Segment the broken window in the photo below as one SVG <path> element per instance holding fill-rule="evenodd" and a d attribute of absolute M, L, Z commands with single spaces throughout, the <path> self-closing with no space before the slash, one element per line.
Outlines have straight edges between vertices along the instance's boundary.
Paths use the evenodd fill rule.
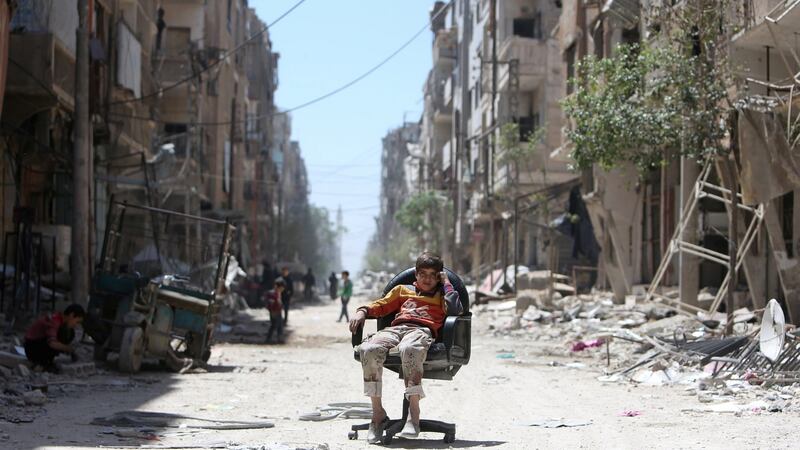
<path fill-rule="evenodd" d="M 187 137 L 188 126 L 184 123 L 166 123 L 164 126 L 164 132 L 165 136 L 164 141 L 166 143 L 172 143 L 174 146 L 174 154 L 180 157 L 185 156 L 187 153 L 188 138 Z"/>
<path fill-rule="evenodd" d="M 164 47 L 165 53 L 167 57 L 177 57 L 188 50 L 190 48 L 191 40 L 190 36 L 192 31 L 187 27 L 168 27 L 166 33 Z"/>
<path fill-rule="evenodd" d="M 542 17 L 541 12 L 537 12 L 533 17 L 527 18 L 517 18 L 513 20 L 513 34 L 516 36 L 537 39 L 542 39 Z"/>
<path fill-rule="evenodd" d="M 603 59 L 605 51 L 604 28 L 603 20 L 599 20 L 596 25 L 593 33 L 594 55 L 599 59 Z"/>
<path fill-rule="evenodd" d="M 638 27 L 634 27 L 629 29 L 623 29 L 622 34 L 622 40 L 621 38 L 622 43 L 627 45 L 639 43 L 640 41 L 640 33 Z"/>
<path fill-rule="evenodd" d="M 232 30 L 232 17 L 231 13 L 232 9 L 232 0 L 227 0 L 227 28 L 230 33 Z"/>
<path fill-rule="evenodd" d="M 576 43 L 571 44 L 565 52 L 565 59 L 567 67 L 566 75 L 567 77 L 567 95 L 573 94 L 574 88 L 572 80 L 575 76 Z"/>
<path fill-rule="evenodd" d="M 524 142 L 528 142 L 533 134 L 539 128 L 540 124 L 540 117 L 538 113 L 533 113 L 526 117 L 521 117 L 517 119 L 519 130 L 520 141 Z"/>

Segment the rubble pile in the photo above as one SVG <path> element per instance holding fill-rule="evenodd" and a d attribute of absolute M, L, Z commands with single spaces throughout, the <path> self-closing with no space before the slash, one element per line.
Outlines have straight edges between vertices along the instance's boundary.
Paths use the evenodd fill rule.
<path fill-rule="evenodd" d="M 473 313 L 488 322 L 489 333 L 499 337 L 529 342 L 537 355 L 555 358 L 549 365 L 578 369 L 590 367 L 600 371 L 599 381 L 609 383 L 630 383 L 646 386 L 683 386 L 686 394 L 697 398 L 699 406 L 685 408 L 686 412 L 714 412 L 739 414 L 789 411 L 800 412 L 800 402 L 793 400 L 800 397 L 800 336 L 786 333 L 787 341 L 778 359 L 771 363 L 759 351 L 759 326 L 754 313 L 744 308 L 734 312 L 734 335 L 723 337 L 726 317 L 723 313 L 710 316 L 681 313 L 659 302 L 644 302 L 644 296 L 630 296 L 624 304 L 614 303 L 611 293 L 594 291 L 590 294 L 563 295 L 557 291 L 544 289 L 523 289 L 510 299 L 498 299 L 474 306 Z M 497 356 L 519 364 L 526 361 L 508 350 L 501 350 Z"/>
<path fill-rule="evenodd" d="M 112 375 L 103 369 L 97 367 L 92 360 L 93 350 L 91 345 L 83 344 L 76 344 L 77 362 L 73 362 L 68 356 L 60 356 L 56 358 L 56 365 L 59 370 L 58 374 L 48 373 L 32 368 L 25 356 L 20 337 L 12 336 L 0 336 L 0 421 L 15 423 L 28 423 L 45 414 L 48 403 L 59 398 L 76 396 L 100 390 L 119 391 L 129 391 L 138 385 L 156 383 L 157 379 L 145 377 L 121 377 Z"/>

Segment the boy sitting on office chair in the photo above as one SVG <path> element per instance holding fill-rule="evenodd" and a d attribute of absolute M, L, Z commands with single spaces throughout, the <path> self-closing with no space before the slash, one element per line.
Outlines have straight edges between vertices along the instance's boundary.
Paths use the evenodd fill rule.
<path fill-rule="evenodd" d="M 364 325 L 366 318 L 378 318 L 395 313 L 395 317 L 390 326 L 365 339 L 358 347 L 364 375 L 364 393 L 371 398 L 373 412 L 367 438 L 370 443 L 378 443 L 389 420 L 381 402 L 383 364 L 390 349 L 395 347 L 399 350 L 406 389 L 405 395 L 409 402 L 409 417 L 399 437 L 418 437 L 420 430 L 420 399 L 425 396 L 421 384 L 424 363 L 428 350 L 444 323 L 446 316 L 458 315 L 463 311 L 458 292 L 454 289 L 443 269 L 443 262 L 438 256 L 425 252 L 416 259 L 416 282 L 412 285 L 398 285 L 382 298 L 358 309 L 354 318 L 349 325 L 352 334 Z"/>

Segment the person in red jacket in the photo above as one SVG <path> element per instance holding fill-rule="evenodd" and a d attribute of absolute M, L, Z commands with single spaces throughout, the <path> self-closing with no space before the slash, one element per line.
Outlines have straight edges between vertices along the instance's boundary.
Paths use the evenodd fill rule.
<path fill-rule="evenodd" d="M 271 290 L 265 293 L 265 299 L 266 307 L 270 315 L 270 327 L 267 334 L 266 342 L 269 343 L 272 338 L 273 332 L 277 332 L 277 342 L 283 342 L 283 327 L 282 306 L 281 297 L 283 292 L 286 287 L 286 281 L 281 277 L 279 277 L 274 280 L 274 288 Z"/>
<path fill-rule="evenodd" d="M 462 314 L 462 306 L 458 293 L 453 287 L 443 269 L 443 261 L 437 256 L 425 251 L 416 261 L 416 282 L 412 285 L 398 285 L 382 298 L 358 309 L 354 318 L 350 323 L 350 330 L 352 334 L 362 327 L 366 318 L 377 318 L 397 313 L 391 325 L 364 340 L 358 347 L 364 375 L 364 393 L 371 398 L 373 412 L 367 438 L 370 443 L 378 443 L 388 420 L 381 403 L 383 363 L 389 350 L 395 347 L 399 349 L 405 386 L 405 395 L 410 405 L 409 418 L 399 436 L 406 437 L 417 437 L 419 433 L 420 410 L 419 401 L 425 396 L 422 387 L 423 364 L 426 358 L 428 349 L 443 325 L 446 316 Z"/>
<path fill-rule="evenodd" d="M 71 343 L 74 338 L 74 328 L 81 324 L 85 316 L 84 308 L 76 303 L 67 307 L 63 313 L 59 312 L 48 314 L 35 321 L 25 333 L 24 346 L 28 360 L 46 371 L 54 372 L 58 371 L 54 363 L 54 358 L 60 353 L 68 353 L 75 359 L 75 350 Z"/>

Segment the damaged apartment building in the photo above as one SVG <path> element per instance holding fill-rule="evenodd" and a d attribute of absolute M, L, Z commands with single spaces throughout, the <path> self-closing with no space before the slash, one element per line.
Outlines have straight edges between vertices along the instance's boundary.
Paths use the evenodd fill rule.
<path fill-rule="evenodd" d="M 549 230 L 549 224 L 562 216 L 571 196 L 579 201 L 580 177 L 569 169 L 569 161 L 550 158 L 549 154 L 560 146 L 562 119 L 559 102 L 566 84 L 557 40 L 554 34 L 561 9 L 551 0 L 456 0 L 449 2 L 437 2 L 431 10 L 432 66 L 423 88 L 424 108 L 419 124 L 419 141 L 410 147 L 414 154 L 405 166 L 406 180 L 416 180 L 413 191 L 430 191 L 447 200 L 449 214 L 442 219 L 442 237 L 439 252 L 459 270 L 478 278 L 516 264 L 537 268 L 555 264 L 560 271 L 569 272 L 574 265 L 591 265 L 592 259 L 575 250 L 574 239 Z M 503 147 L 501 136 L 510 124 L 518 135 L 514 140 L 517 147 L 535 147 L 524 162 L 514 162 L 510 156 L 516 149 Z M 391 211 L 382 209 L 379 224 L 392 223 Z M 384 179 L 384 191 L 390 182 Z M 382 204 L 392 202 L 382 198 Z"/>
<path fill-rule="evenodd" d="M 684 157 L 671 159 L 668 163 L 642 176 L 631 163 L 607 171 L 597 166 L 583 174 L 583 190 L 601 252 L 599 269 L 618 299 L 635 292 L 640 284 L 649 295 L 693 312 L 719 310 L 729 284 L 731 258 L 729 248 L 731 202 L 730 187 L 739 185 L 735 263 L 739 281 L 733 288 L 737 307 L 763 308 L 771 297 L 783 302 L 791 322 L 800 321 L 798 246 L 800 238 L 800 207 L 797 194 L 800 187 L 795 154 L 797 105 L 794 96 L 800 64 L 795 48 L 796 33 L 800 26 L 800 7 L 794 1 L 758 0 L 731 3 L 735 31 L 726 43 L 736 84 L 735 125 L 728 130 L 736 153 L 735 165 L 726 158 L 714 158 L 704 161 Z M 653 2 L 626 0 L 593 1 L 569 0 L 562 2 L 560 19 L 556 35 L 566 78 L 574 77 L 579 60 L 590 53 L 601 59 L 612 55 L 617 44 L 638 42 L 650 38 L 645 13 Z M 568 159 L 570 145 L 567 139 L 553 157 Z"/>
<path fill-rule="evenodd" d="M 632 163 L 574 171 L 568 132 L 572 126 L 561 106 L 575 91 L 569 80 L 580 80 L 579 63 L 589 54 L 600 60 L 614 55 L 618 45 L 648 42 L 654 29 L 646 13 L 653 7 L 680 8 L 693 2 L 663 2 L 659 0 L 457 0 L 436 3 L 431 11 L 432 67 L 423 88 L 425 104 L 419 123 L 419 140 L 403 147 L 419 157 L 406 157 L 404 176 L 416 190 L 433 192 L 450 200 L 444 244 L 437 250 L 460 271 L 479 281 L 494 273 L 513 280 L 509 267 L 552 270 L 573 277 L 577 284 L 611 289 L 619 301 L 632 294 L 651 296 L 691 312 L 722 311 L 730 282 L 731 258 L 736 266 L 735 307 L 762 308 L 771 297 L 783 301 L 792 322 L 800 321 L 800 179 L 795 155 L 799 106 L 794 99 L 800 62 L 795 40 L 800 24 L 800 5 L 794 0 L 732 0 L 726 3 L 733 24 L 724 44 L 734 80 L 735 118 L 727 133 L 736 155 L 736 165 L 725 159 L 668 158 L 666 163 L 642 174 Z M 502 134 L 509 124 L 515 124 L 521 147 L 536 129 L 539 142 L 521 165 L 505 156 Z M 729 257 L 731 186 L 739 186 L 735 259 Z M 392 224 L 392 211 L 386 206 L 377 221 L 381 224 Z M 591 273 L 588 285 L 575 278 L 577 269 Z M 398 200 L 383 193 L 382 206 Z M 384 189 L 393 181 L 384 179 Z"/>
<path fill-rule="evenodd" d="M 268 31 L 246 0 L 215 1 L 193 0 L 90 0 L 90 66 L 91 176 L 90 216 L 86 222 L 92 260 L 100 255 L 110 201 L 128 202 L 229 221 L 238 229 L 231 249 L 243 267 L 252 269 L 275 250 L 279 198 L 277 186 L 282 183 L 280 147 L 274 135 L 278 54 L 274 52 Z M 8 44 L 8 65 L 0 144 L 5 155 L 1 164 L 3 257 L 5 266 L 30 267 L 31 276 L 65 291 L 70 285 L 48 275 L 69 273 L 72 196 L 71 156 L 73 148 L 76 30 L 78 23 L 77 0 L 22 0 L 15 2 Z M 170 238 L 185 243 L 204 238 L 202 229 L 164 224 Z M 202 263 L 203 256 L 187 253 L 182 256 L 190 263 Z M 299 193 L 284 192 L 283 196 L 306 195 L 306 189 L 292 184 L 285 189 L 299 189 Z"/>

